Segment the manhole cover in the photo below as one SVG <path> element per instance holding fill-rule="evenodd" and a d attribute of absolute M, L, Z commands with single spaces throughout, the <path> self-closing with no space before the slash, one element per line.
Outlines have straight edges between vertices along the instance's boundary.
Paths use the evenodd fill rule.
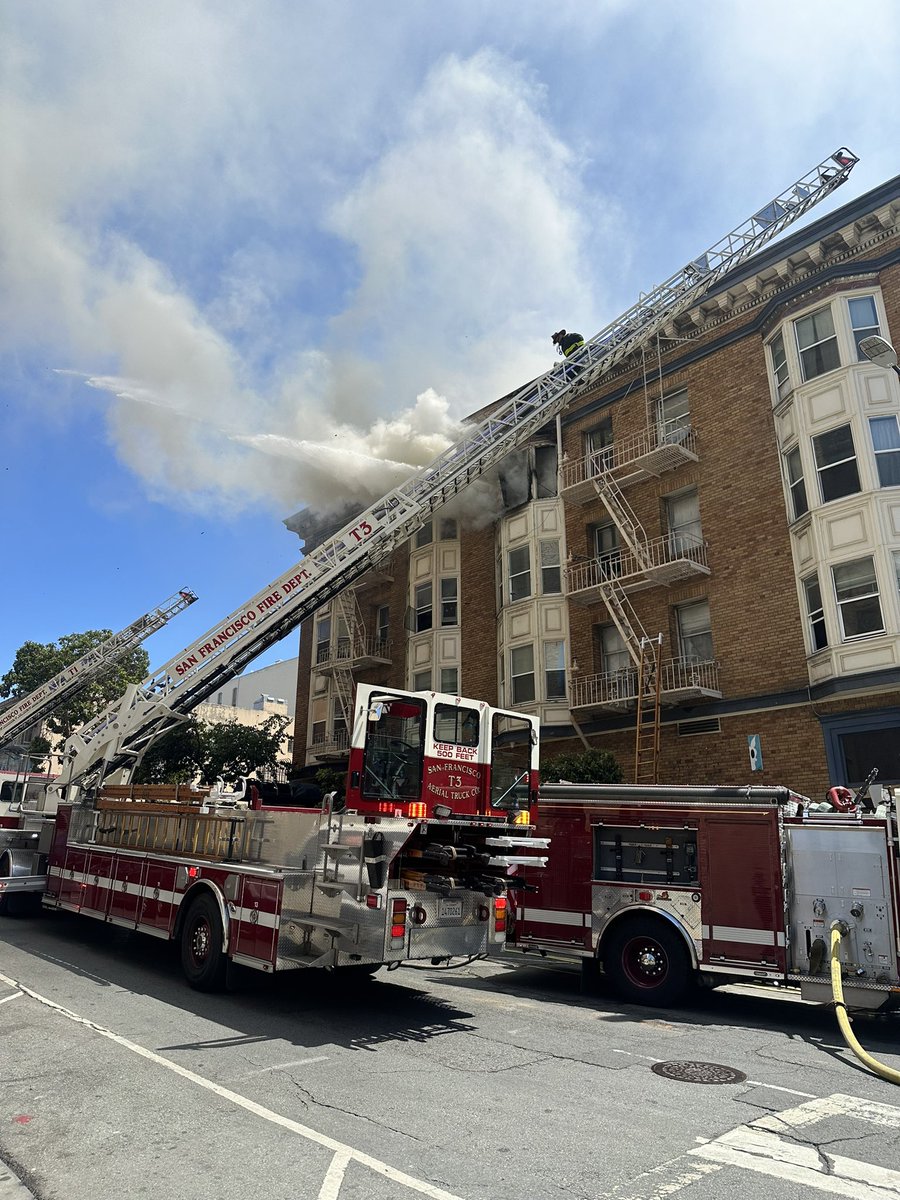
<path fill-rule="evenodd" d="M 739 1083 L 746 1080 L 746 1074 L 733 1068 L 715 1063 L 692 1061 L 672 1061 L 653 1064 L 651 1070 L 662 1077 L 673 1080 L 702 1084 L 720 1084 Z"/>

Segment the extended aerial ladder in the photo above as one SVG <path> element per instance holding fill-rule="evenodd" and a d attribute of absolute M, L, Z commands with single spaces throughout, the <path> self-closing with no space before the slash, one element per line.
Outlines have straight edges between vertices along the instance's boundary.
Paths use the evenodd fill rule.
<path fill-rule="evenodd" d="M 7 746 L 26 730 L 46 718 L 63 703 L 72 699 L 77 692 L 99 677 L 116 662 L 138 646 L 148 637 L 198 599 L 192 591 L 182 589 L 120 631 L 107 638 L 49 680 L 25 696 L 12 701 L 0 711 L 0 748 Z"/>
<path fill-rule="evenodd" d="M 223 681 L 233 675 L 410 538 L 433 513 L 554 418 L 574 396 L 586 391 L 606 372 L 642 346 L 670 320 L 691 307 L 723 277 L 846 181 L 858 158 L 843 147 L 808 172 L 720 240 L 649 293 L 592 338 L 577 353 L 496 405 L 482 421 L 467 428 L 461 439 L 399 487 L 394 489 L 140 684 L 130 686 L 123 697 L 74 734 L 67 743 L 69 760 L 58 781 L 72 800 L 76 789 L 96 782 L 110 769 L 132 770 L 151 743 L 175 725 Z"/>

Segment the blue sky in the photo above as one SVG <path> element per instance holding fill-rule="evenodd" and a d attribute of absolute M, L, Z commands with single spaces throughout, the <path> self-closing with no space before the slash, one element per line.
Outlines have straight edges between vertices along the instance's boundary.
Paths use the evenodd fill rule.
<path fill-rule="evenodd" d="M 519 0 L 292 0 L 157 0 L 150 6 L 123 0 L 5 0 L 0 85 L 5 163 L 0 180 L 0 463 L 7 509 L 4 584 L 0 592 L 0 674 L 26 639 L 45 642 L 85 628 L 119 628 L 185 585 L 201 600 L 146 644 L 157 667 L 291 566 L 302 550 L 281 520 L 306 505 L 335 505 L 380 494 L 443 449 L 459 418 L 552 365 L 550 332 L 564 325 L 590 335 L 841 144 L 862 158 L 848 184 L 827 203 L 833 209 L 900 171 L 900 11 L 893 2 L 694 0 L 693 4 Z M 296 633 L 253 665 L 296 654 Z"/>

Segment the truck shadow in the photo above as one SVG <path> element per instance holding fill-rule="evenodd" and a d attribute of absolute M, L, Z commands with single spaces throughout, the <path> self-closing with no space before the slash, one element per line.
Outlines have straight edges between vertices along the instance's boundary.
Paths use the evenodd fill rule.
<path fill-rule="evenodd" d="M 856 1060 L 842 1039 L 832 1007 L 800 1001 L 799 993 L 787 988 L 771 989 L 751 985 L 695 989 L 678 1008 L 645 1007 L 618 1000 L 610 984 L 599 974 L 585 986 L 579 966 L 561 962 L 536 965 L 507 964 L 501 960 L 502 969 L 487 979 L 457 976 L 447 973 L 440 978 L 444 985 L 462 992 L 487 991 L 521 999 L 560 1004 L 594 1012 L 599 1020 L 612 1025 L 623 1023 L 653 1027 L 734 1027 L 786 1034 L 790 1040 L 802 1042 L 871 1078 L 871 1072 Z M 900 1044 L 900 1010 L 886 1013 L 853 1013 L 853 1029 L 869 1053 L 897 1056 Z"/>
<path fill-rule="evenodd" d="M 63 912 L 0 922 L 0 940 L 97 987 L 122 989 L 157 1000 L 174 1008 L 226 1026 L 235 1035 L 206 1041 L 174 1039 L 157 1050 L 242 1047 L 277 1040 L 308 1050 L 327 1044 L 372 1051 L 385 1042 L 421 1043 L 447 1034 L 472 1031 L 472 1013 L 428 993 L 396 985 L 398 974 L 382 969 L 373 977 L 345 979 L 322 971 L 292 971 L 272 976 L 231 965 L 227 992 L 214 994 L 192 991 L 181 976 L 177 945 Z M 73 992 L 72 1009 L 79 1009 Z"/>

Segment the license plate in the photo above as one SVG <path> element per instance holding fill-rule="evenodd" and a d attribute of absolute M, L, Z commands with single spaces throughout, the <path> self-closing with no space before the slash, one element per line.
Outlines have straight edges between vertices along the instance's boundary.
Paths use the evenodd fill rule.
<path fill-rule="evenodd" d="M 462 899 L 440 899 L 439 904 L 438 915 L 440 919 L 458 919 L 462 918 Z"/>

